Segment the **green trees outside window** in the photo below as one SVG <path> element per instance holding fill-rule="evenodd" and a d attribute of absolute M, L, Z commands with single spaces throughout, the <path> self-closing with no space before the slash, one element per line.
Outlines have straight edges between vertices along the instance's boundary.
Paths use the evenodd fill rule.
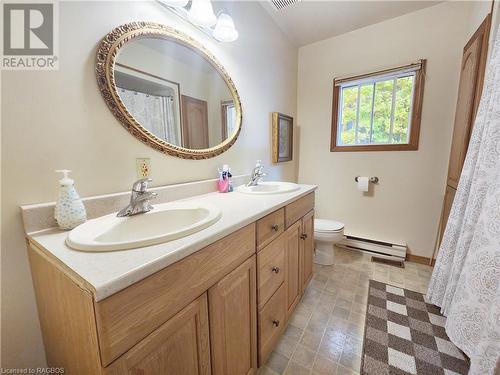
<path fill-rule="evenodd" d="M 346 84 L 341 87 L 340 102 L 340 114 L 338 126 L 338 145 L 347 146 L 352 145 L 387 144 L 406 144 L 409 140 L 409 130 L 412 108 L 413 87 L 415 82 L 415 74 L 411 73 L 407 75 L 376 80 L 352 85 Z"/>

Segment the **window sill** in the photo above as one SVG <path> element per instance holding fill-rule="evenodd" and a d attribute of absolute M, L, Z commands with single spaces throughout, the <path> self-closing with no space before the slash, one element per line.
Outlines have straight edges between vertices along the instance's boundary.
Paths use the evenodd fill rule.
<path fill-rule="evenodd" d="M 388 144 L 386 145 L 367 145 L 345 146 L 341 146 L 333 145 L 330 150 L 332 152 L 354 152 L 377 151 L 414 151 L 418 150 L 418 145 L 410 144 Z"/>

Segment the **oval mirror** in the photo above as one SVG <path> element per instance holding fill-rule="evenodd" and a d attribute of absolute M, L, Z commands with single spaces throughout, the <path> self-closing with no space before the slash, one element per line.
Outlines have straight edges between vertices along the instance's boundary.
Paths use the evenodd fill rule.
<path fill-rule="evenodd" d="M 143 142 L 160 151 L 183 158 L 198 159 L 214 157 L 228 149 L 235 141 L 241 129 L 241 105 L 237 91 L 230 77 L 220 63 L 200 44 L 185 34 L 160 24 L 144 22 L 123 25 L 116 28 L 104 37 L 98 49 L 96 63 L 96 73 L 100 90 L 108 106 L 121 123 L 135 136 Z"/>

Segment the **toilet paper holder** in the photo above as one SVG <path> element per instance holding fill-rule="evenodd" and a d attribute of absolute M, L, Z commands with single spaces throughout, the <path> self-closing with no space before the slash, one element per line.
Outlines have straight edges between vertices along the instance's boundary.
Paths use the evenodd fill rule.
<path fill-rule="evenodd" d="M 375 176 L 376 177 L 370 177 L 369 180 L 370 182 L 375 184 L 379 182 L 379 178 Z M 358 182 L 358 177 L 359 177 L 361 176 L 357 176 L 354 178 L 355 182 Z"/>

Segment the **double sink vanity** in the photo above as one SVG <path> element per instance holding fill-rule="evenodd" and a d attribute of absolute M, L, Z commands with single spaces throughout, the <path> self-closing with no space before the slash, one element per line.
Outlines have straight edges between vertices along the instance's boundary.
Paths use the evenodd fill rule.
<path fill-rule="evenodd" d="M 135 184 L 131 195 L 123 193 L 84 199 L 89 220 L 69 232 L 56 229 L 53 203 L 22 207 L 31 269 L 48 365 L 65 369 L 66 374 L 96 375 L 101 374 L 182 375 L 207 374 L 244 375 L 253 373 L 264 363 L 276 344 L 312 275 L 314 186 L 279 182 L 258 182 L 263 174 L 259 163 L 246 186 L 241 176 L 232 178 L 237 191 L 225 194 L 215 193 L 216 179 L 156 188 L 146 192 L 147 186 L 144 179 Z M 118 26 L 107 34 L 97 46 L 95 68 L 98 87 L 105 103 L 121 125 L 139 141 L 159 152 L 183 159 L 207 159 L 222 154 L 237 141 L 242 125 L 242 107 L 236 86 L 225 68 L 203 44 L 169 26 L 151 22 L 134 22 Z M 156 205 L 151 206 L 148 199 L 154 197 Z"/>
<path fill-rule="evenodd" d="M 49 366 L 64 367 L 67 374 L 252 374 L 267 358 L 275 346 L 312 275 L 314 186 L 283 183 L 262 183 L 252 187 L 241 187 L 228 194 L 209 193 L 157 204 L 149 213 L 120 218 L 114 213 L 95 218 L 69 232 L 51 229 L 28 233 L 28 249 L 44 342 Z M 24 207 L 23 211 L 33 213 L 37 208 Z M 162 188 L 157 188 L 161 199 Z"/>

